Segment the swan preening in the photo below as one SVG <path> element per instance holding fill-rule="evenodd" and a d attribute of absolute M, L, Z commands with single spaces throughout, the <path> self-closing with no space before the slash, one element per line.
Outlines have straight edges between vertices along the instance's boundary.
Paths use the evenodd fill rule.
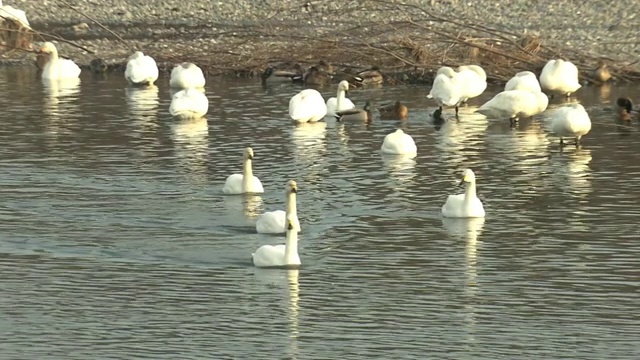
<path fill-rule="evenodd" d="M 344 80 L 338 84 L 337 93 L 336 97 L 332 97 L 327 100 L 326 105 L 327 111 L 327 115 L 331 116 L 335 116 L 337 112 L 341 111 L 348 110 L 355 108 L 355 106 L 352 101 L 344 96 L 349 89 L 349 85 L 348 81 Z"/>
<path fill-rule="evenodd" d="M 206 81 L 204 75 L 202 71 L 196 64 L 185 62 L 181 64 L 176 66 L 172 70 L 170 80 L 170 87 L 177 88 L 187 89 L 188 88 L 204 88 Z"/>
<path fill-rule="evenodd" d="M 298 252 L 298 227 L 296 226 L 296 222 L 291 216 L 286 219 L 286 239 L 284 245 L 264 245 L 258 248 L 252 255 L 252 261 L 255 267 L 296 267 L 301 265 L 300 258 Z"/>
<path fill-rule="evenodd" d="M 0 0 L 0 17 L 14 20 L 19 22 L 25 27 L 31 27 L 27 19 L 26 14 L 23 10 L 16 9 L 9 5 L 3 5 L 2 0 Z"/>
<path fill-rule="evenodd" d="M 128 59 L 125 71 L 125 77 L 132 85 L 152 85 L 158 78 L 159 73 L 157 65 L 155 61 L 152 57 L 145 55 L 140 51 L 136 51 Z"/>
<path fill-rule="evenodd" d="M 482 203 L 476 194 L 476 181 L 474 172 L 470 169 L 466 169 L 463 173 L 463 177 L 459 185 L 466 185 L 466 190 L 464 194 L 453 195 L 449 195 L 441 210 L 443 217 L 458 218 L 470 218 L 485 217 L 485 212 Z"/>
<path fill-rule="evenodd" d="M 173 95 L 169 110 L 172 116 L 181 119 L 194 119 L 203 117 L 208 112 L 208 97 L 199 90 L 195 88 L 188 88 L 179 91 Z"/>
<path fill-rule="evenodd" d="M 533 72 L 529 71 L 523 71 L 519 72 L 513 77 L 505 83 L 504 91 L 515 90 L 523 90 L 531 92 L 542 92 L 541 87 L 536 76 Z"/>
<path fill-rule="evenodd" d="M 563 137 L 575 137 L 577 147 L 580 143 L 581 137 L 587 134 L 591 129 L 591 121 L 587 112 L 581 104 L 572 104 L 570 105 L 564 106 L 555 110 L 551 118 L 551 131 L 560 137 L 560 144 L 564 145 Z"/>
<path fill-rule="evenodd" d="M 548 96 L 541 92 L 533 92 L 525 90 L 509 90 L 498 93 L 490 100 L 481 106 L 477 111 L 486 116 L 490 116 L 500 118 L 509 118 L 512 124 L 519 119 L 524 118 L 528 118 L 541 113 L 548 107 Z"/>
<path fill-rule="evenodd" d="M 555 59 L 547 62 L 542 71 L 539 78 L 542 89 L 543 90 L 552 94 L 556 93 L 562 95 L 569 97 L 573 93 L 578 90 L 581 86 L 579 82 L 579 73 L 577 68 L 573 63 L 559 59 Z"/>
<path fill-rule="evenodd" d="M 44 55 L 45 59 L 45 64 L 42 71 L 42 79 L 47 80 L 54 80 L 78 78 L 81 72 L 80 67 L 71 60 L 59 58 L 57 49 L 53 43 L 49 42 L 45 42 L 40 49 L 40 53 Z"/>
<path fill-rule="evenodd" d="M 258 233 L 268 233 L 273 234 L 286 232 L 286 219 L 289 218 L 293 220 L 298 232 L 301 230 L 297 214 L 297 197 L 298 187 L 296 181 L 291 180 L 287 182 L 285 202 L 285 211 L 281 210 L 266 212 L 256 221 L 256 229 Z"/>
<path fill-rule="evenodd" d="M 327 107 L 321 94 L 316 89 L 306 89 L 301 91 L 290 99 L 289 106 L 289 116 L 295 121 L 299 123 L 314 122 L 318 121 L 324 118 L 327 113 Z"/>
<path fill-rule="evenodd" d="M 486 74 L 480 66 L 474 65 L 459 66 L 456 71 L 449 67 L 441 67 L 436 74 L 430 93 L 427 97 L 432 98 L 436 100 L 441 111 L 443 106 L 455 107 L 456 116 L 458 115 L 459 105 L 466 102 L 467 100 L 481 95 L 487 87 Z"/>
<path fill-rule="evenodd" d="M 253 175 L 252 166 L 252 161 L 254 157 L 254 153 L 252 148 L 248 147 L 244 150 L 243 163 L 243 170 L 242 174 L 233 174 L 228 177 L 223 188 L 223 193 L 228 194 L 259 193 L 263 193 L 264 191 L 261 181 L 257 177 Z"/>
<path fill-rule="evenodd" d="M 402 129 L 398 129 L 394 132 L 389 134 L 385 137 L 381 148 L 381 152 L 385 154 L 396 155 L 410 155 L 417 156 L 417 147 L 413 139 L 410 135 L 404 133 Z"/>

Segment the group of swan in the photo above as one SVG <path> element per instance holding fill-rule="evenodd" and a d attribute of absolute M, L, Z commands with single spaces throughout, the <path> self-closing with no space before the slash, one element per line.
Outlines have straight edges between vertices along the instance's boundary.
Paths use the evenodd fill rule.
<path fill-rule="evenodd" d="M 450 67 L 441 67 L 436 74 L 430 92 L 426 98 L 433 98 L 438 103 L 440 112 L 444 106 L 451 107 L 455 107 L 455 113 L 458 117 L 459 105 L 466 102 L 470 99 L 481 95 L 487 87 L 486 77 L 486 73 L 480 66 L 474 65 L 466 65 L 458 67 L 456 71 Z"/>
<path fill-rule="evenodd" d="M 208 111 L 208 99 L 204 93 L 205 77 L 201 69 L 193 63 L 183 63 L 174 67 L 171 73 L 170 82 L 171 87 L 179 90 L 173 95 L 169 110 L 172 116 L 181 119 L 193 119 L 202 118 Z M 79 78 L 81 71 L 80 67 L 71 60 L 60 58 L 57 49 L 53 43 L 45 42 L 40 49 L 40 53 L 45 56 L 41 79 L 49 81 L 59 81 Z M 124 76 L 129 83 L 135 86 L 151 86 L 158 79 L 159 71 L 155 59 L 136 50 L 128 59 Z"/>

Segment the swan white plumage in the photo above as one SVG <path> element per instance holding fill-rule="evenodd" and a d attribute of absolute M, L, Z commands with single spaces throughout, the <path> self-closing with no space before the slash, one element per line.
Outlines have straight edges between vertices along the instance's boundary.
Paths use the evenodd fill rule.
<path fill-rule="evenodd" d="M 294 222 L 299 233 L 301 228 L 299 222 L 297 214 L 297 206 L 296 201 L 298 189 L 297 184 L 293 179 L 287 182 L 286 192 L 285 211 L 281 210 L 266 212 L 257 219 L 256 226 L 257 233 L 266 233 L 273 234 L 286 232 L 286 219 L 291 218 Z"/>
<path fill-rule="evenodd" d="M 430 92 L 427 96 L 427 98 L 432 98 L 437 101 L 440 110 L 442 111 L 442 106 L 455 107 L 457 116 L 458 110 L 458 105 L 460 104 L 463 95 L 461 89 L 457 81 L 457 74 L 451 67 L 441 67 L 438 71 L 432 85 Z"/>
<path fill-rule="evenodd" d="M 255 267 L 296 267 L 301 265 L 300 258 L 298 252 L 298 230 L 294 221 L 291 217 L 287 219 L 287 227 L 285 244 L 275 245 L 264 245 L 258 248 L 252 255 L 252 261 Z"/>
<path fill-rule="evenodd" d="M 169 110 L 172 116 L 182 119 L 190 119 L 203 117 L 208 112 L 208 99 L 205 94 L 195 88 L 189 88 L 177 92 L 173 95 Z"/>
<path fill-rule="evenodd" d="M 348 81 L 344 80 L 338 84 L 337 92 L 337 96 L 329 98 L 326 103 L 327 111 L 327 115 L 331 116 L 335 116 L 337 112 L 356 108 L 352 101 L 344 96 L 349 89 L 349 85 Z"/>
<path fill-rule="evenodd" d="M 243 170 L 242 174 L 231 174 L 226 180 L 223 189 L 223 193 L 228 194 L 259 193 L 263 193 L 264 191 L 261 181 L 257 177 L 253 175 L 252 166 L 252 162 L 254 155 L 252 148 L 248 147 L 244 150 L 243 163 Z"/>
<path fill-rule="evenodd" d="M 581 86 L 579 82 L 579 72 L 577 68 L 573 63 L 559 59 L 555 59 L 547 62 L 547 63 L 543 68 L 539 78 L 541 87 L 545 91 L 551 93 L 557 93 L 568 97 L 573 93 L 578 90 Z"/>
<path fill-rule="evenodd" d="M 466 185 L 466 189 L 465 194 L 449 195 L 441 210 L 443 217 L 458 218 L 472 218 L 485 217 L 485 213 L 482 202 L 476 195 L 476 181 L 474 172 L 470 169 L 466 169 L 463 173 L 463 177 L 459 185 Z"/>
<path fill-rule="evenodd" d="M 461 103 L 466 103 L 470 99 L 479 96 L 486 90 L 487 86 L 486 78 L 487 78 L 485 71 L 479 65 L 465 65 L 457 67 L 456 83 L 460 84 L 462 93 L 461 98 Z"/>
<path fill-rule="evenodd" d="M 576 145 L 579 145 L 581 138 L 588 133 L 591 129 L 592 124 L 589 115 L 585 109 L 581 104 L 573 104 L 561 107 L 555 110 L 551 118 L 551 131 L 560 137 L 560 144 L 564 145 L 563 137 L 575 137 L 576 141 Z"/>
<path fill-rule="evenodd" d="M 542 92 L 541 87 L 536 76 L 533 72 L 529 71 L 523 71 L 519 72 L 510 79 L 508 81 L 505 85 L 504 91 L 515 90 L 523 90 L 531 92 Z"/>
<path fill-rule="evenodd" d="M 316 89 L 306 89 L 301 91 L 290 99 L 289 106 L 289 116 L 295 121 L 299 123 L 312 122 L 316 122 L 324 118 L 327 113 L 327 107 L 321 94 Z"/>
<path fill-rule="evenodd" d="M 2 0 L 0 0 L 0 17 L 2 17 L 18 21 L 24 26 L 30 28 L 30 25 L 27 19 L 26 14 L 23 10 L 16 9 L 9 5 L 3 5 Z"/>
<path fill-rule="evenodd" d="M 42 72 L 42 78 L 46 80 L 54 80 L 78 78 L 81 72 L 80 67 L 71 60 L 59 58 L 57 49 L 53 43 L 49 42 L 45 42 L 39 51 L 47 56 L 47 60 Z"/>
<path fill-rule="evenodd" d="M 401 129 L 397 129 L 396 131 L 387 135 L 384 139 L 381 149 L 382 153 L 386 154 L 399 155 L 412 155 L 415 157 L 417 154 L 417 147 L 412 137 L 405 133 Z"/>
<path fill-rule="evenodd" d="M 159 73 L 157 65 L 155 61 L 152 57 L 145 55 L 140 51 L 136 51 L 128 59 L 125 71 L 125 78 L 131 83 L 135 85 L 152 85 L 158 78 Z"/>
<path fill-rule="evenodd" d="M 201 69 L 196 65 L 189 62 L 185 62 L 181 64 L 176 66 L 172 70 L 170 80 L 170 87 L 186 89 L 187 88 L 204 88 L 206 81 L 203 73 Z"/>
<path fill-rule="evenodd" d="M 512 123 L 521 118 L 528 118 L 543 112 L 548 107 L 548 96 L 541 92 L 533 92 L 522 90 L 510 90 L 498 93 L 490 100 L 481 106 L 477 111 L 486 116 L 494 116 L 500 118 L 509 118 Z"/>

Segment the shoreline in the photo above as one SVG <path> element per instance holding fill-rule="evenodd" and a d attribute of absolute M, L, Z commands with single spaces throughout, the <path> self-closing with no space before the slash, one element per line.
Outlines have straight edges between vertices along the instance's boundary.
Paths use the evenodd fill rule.
<path fill-rule="evenodd" d="M 419 1 L 362 1 L 356 3 L 332 4 L 321 1 L 307 8 L 289 0 L 279 0 L 258 6 L 254 2 L 238 0 L 210 6 L 227 9 L 209 19 L 213 9 L 191 4 L 182 6 L 175 0 L 134 2 L 130 0 L 118 0 L 114 6 L 84 4 L 72 9 L 59 1 L 52 0 L 49 15 L 27 0 L 14 0 L 14 6 L 33 14 L 31 27 L 45 36 L 34 35 L 33 46 L 54 34 L 88 50 L 66 43 L 54 40 L 62 56 L 70 58 L 87 70 L 92 59 L 101 58 L 113 72 L 123 71 L 127 57 L 137 49 L 155 58 L 161 72 L 170 72 L 172 67 L 184 61 L 196 63 L 208 76 L 258 77 L 267 66 L 289 67 L 296 63 L 307 66 L 323 60 L 346 72 L 378 66 L 387 79 L 399 83 L 430 83 L 438 67 L 477 64 L 485 68 L 490 83 L 504 83 L 516 72 L 528 70 L 538 74 L 548 59 L 567 58 L 579 67 L 582 82 L 594 82 L 593 72 L 601 60 L 609 66 L 616 82 L 640 82 L 640 69 L 637 62 L 640 52 L 640 44 L 630 45 L 618 40 L 640 38 L 640 28 L 622 23 L 617 13 L 605 16 L 597 7 L 588 11 L 576 5 L 557 8 L 544 1 L 538 2 L 539 9 L 524 7 L 517 1 L 506 1 L 497 8 L 491 3 L 461 6 L 457 0 L 431 2 L 432 6 L 425 6 Z M 8 53 L 0 51 L 0 66 L 34 65 L 35 54 L 16 50 Z M 516 18 L 510 19 L 514 14 L 522 16 L 522 11 L 529 12 L 528 27 L 538 29 L 532 32 Z M 556 23 L 550 22 L 549 16 L 573 16 Z M 583 46 L 577 39 L 588 39 L 588 46 Z M 571 27 L 570 19 L 584 28 Z M 492 16 L 494 24 L 488 24 L 487 16 Z M 586 27 L 598 21 L 599 26 Z M 88 19 L 88 14 L 100 24 Z"/>

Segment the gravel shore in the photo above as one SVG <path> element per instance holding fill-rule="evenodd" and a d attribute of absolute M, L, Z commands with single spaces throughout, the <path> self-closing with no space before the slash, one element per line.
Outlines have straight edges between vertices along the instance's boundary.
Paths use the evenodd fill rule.
<path fill-rule="evenodd" d="M 418 19 L 425 15 L 422 9 L 447 19 L 465 18 L 476 24 L 519 34 L 526 32 L 539 34 L 542 43 L 559 48 L 574 48 L 595 56 L 602 56 L 612 62 L 631 63 L 637 60 L 640 54 L 640 20 L 636 15 L 640 10 L 640 2 L 616 2 L 596 0 L 535 1 L 515 0 L 487 1 L 430 0 L 424 1 L 344 1 L 266 0 L 250 1 L 236 0 L 224 1 L 120 0 L 105 1 L 89 0 L 70 1 L 76 10 L 57 0 L 9 0 L 4 3 L 25 11 L 34 29 L 49 34 L 57 34 L 94 52 L 93 54 L 62 42 L 56 42 L 61 54 L 73 59 L 81 65 L 86 65 L 94 58 L 99 57 L 110 63 L 122 63 L 134 49 L 169 61 L 208 57 L 213 64 L 218 59 L 234 57 L 237 62 L 250 61 L 258 50 L 265 51 L 271 46 L 280 61 L 288 48 L 304 46 L 308 39 L 321 39 L 328 34 L 340 33 L 343 38 L 372 31 L 372 24 L 387 24 Z M 35 55 L 22 52 L 10 52 L 0 56 L 2 63 L 32 63 Z M 341 63 L 339 54 L 328 54 L 325 60 L 336 63 Z M 279 31 L 298 34 L 297 38 L 278 38 Z M 123 42 L 90 19 L 86 15 L 99 22 L 122 38 Z M 241 36 L 248 29 L 263 29 L 252 36 Z M 360 66 L 370 66 L 369 59 L 362 59 Z M 455 33 L 455 25 L 448 25 L 448 29 Z"/>

